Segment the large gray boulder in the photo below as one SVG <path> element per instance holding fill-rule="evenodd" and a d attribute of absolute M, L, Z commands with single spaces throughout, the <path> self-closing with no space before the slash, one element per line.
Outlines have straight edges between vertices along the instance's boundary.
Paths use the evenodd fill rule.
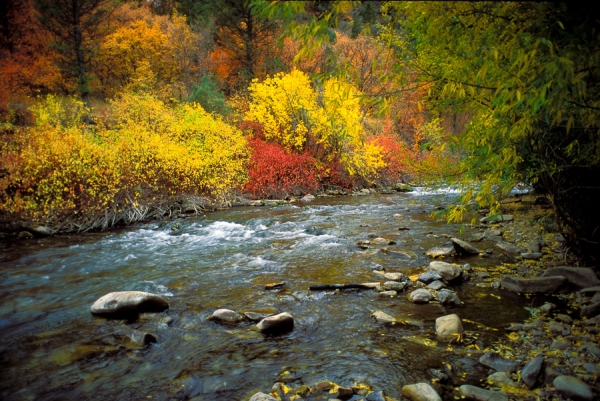
<path fill-rule="evenodd" d="M 474 386 L 470 385 L 463 385 L 458 388 L 460 393 L 466 400 L 483 401 L 508 401 L 509 399 L 504 393 L 496 391 L 492 391 Z"/>
<path fill-rule="evenodd" d="M 558 267 L 551 267 L 545 270 L 541 277 L 561 276 L 565 277 L 567 282 L 576 289 L 581 289 L 600 285 L 600 281 L 593 270 L 591 268 L 577 267 L 560 266 Z"/>
<path fill-rule="evenodd" d="M 510 373 L 516 372 L 520 365 L 519 361 L 507 359 L 502 357 L 498 354 L 494 352 L 488 352 L 479 358 L 479 363 L 485 366 L 493 369 L 500 372 L 504 371 Z"/>
<path fill-rule="evenodd" d="M 431 261 L 427 269 L 428 272 L 437 272 L 445 281 L 450 281 L 459 277 L 462 272 L 462 268 L 459 266 L 444 262 L 438 261 Z"/>
<path fill-rule="evenodd" d="M 452 339 L 456 338 L 464 333 L 462 323 L 458 315 L 452 314 L 437 318 L 435 324 L 436 331 L 437 335 L 445 339 Z"/>
<path fill-rule="evenodd" d="M 454 246 L 455 249 L 458 254 L 467 255 L 477 255 L 481 252 L 477 248 L 467 242 L 457 238 L 451 238 L 450 240 Z"/>
<path fill-rule="evenodd" d="M 257 328 L 264 333 L 271 333 L 284 332 L 291 331 L 294 326 L 294 321 L 293 316 L 286 312 L 284 312 L 279 314 L 268 317 L 262 320 L 257 324 Z"/>
<path fill-rule="evenodd" d="M 576 377 L 568 376 L 561 376 L 556 377 L 553 382 L 553 384 L 559 394 L 566 398 L 570 400 L 589 401 L 594 400 L 594 396 L 589 386 Z"/>
<path fill-rule="evenodd" d="M 401 390 L 403 395 L 413 401 L 442 401 L 441 397 L 429 383 L 417 383 L 403 386 Z"/>
<path fill-rule="evenodd" d="M 95 301 L 91 308 L 91 313 L 97 315 L 108 317 L 127 317 L 141 313 L 148 312 L 161 312 L 169 308 L 167 301 L 158 295 L 146 292 L 134 291 L 126 291 L 124 292 L 113 292 L 105 295 Z"/>
<path fill-rule="evenodd" d="M 244 320 L 244 316 L 239 313 L 232 310 L 226 309 L 218 309 L 206 320 L 213 320 L 221 323 L 230 324 L 236 324 L 241 322 Z"/>
<path fill-rule="evenodd" d="M 500 282 L 500 284 L 503 288 L 520 293 L 554 293 L 567 279 L 563 276 L 550 276 L 526 279 L 510 276 L 503 276 Z"/>

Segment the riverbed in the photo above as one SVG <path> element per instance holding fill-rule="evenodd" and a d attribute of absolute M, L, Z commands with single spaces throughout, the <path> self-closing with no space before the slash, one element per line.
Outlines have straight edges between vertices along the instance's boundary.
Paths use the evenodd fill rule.
<path fill-rule="evenodd" d="M 505 333 L 508 323 L 526 320 L 531 301 L 473 280 L 451 287 L 464 303 L 455 309 L 435 303 L 419 306 L 408 301 L 404 292 L 393 298 L 381 298 L 375 290 L 309 291 L 309 285 L 386 281 L 375 271 L 400 272 L 410 275 L 421 273 L 430 261 L 424 251 L 447 242 L 447 235 L 470 239 L 471 227 L 434 221 L 429 213 L 449 203 L 456 194 L 447 191 L 419 192 L 327 198 L 275 207 L 240 207 L 158 224 L 148 224 L 115 231 L 12 242 L 0 251 L 0 398 L 7 400 L 109 399 L 120 400 L 156 399 L 243 400 L 257 390 L 268 392 L 274 382 L 283 381 L 292 386 L 330 381 L 343 385 L 365 384 L 398 399 L 402 385 L 431 380 L 430 368 L 452 367 L 463 382 L 475 384 L 486 372 L 475 364 L 477 352 Z M 135 321 L 109 320 L 92 316 L 89 308 L 95 300 L 111 291 L 146 291 L 162 295 L 171 305 L 166 313 L 143 315 Z M 276 336 L 260 334 L 251 321 L 230 327 L 206 319 L 218 308 L 266 313 L 289 312 L 296 322 L 292 332 Z M 438 341 L 435 335 L 435 318 L 455 312 L 466 321 L 465 330 L 477 332 L 471 348 Z M 495 252 L 488 256 L 452 257 L 444 261 L 469 264 L 476 268 L 499 266 L 507 257 Z M 158 341 L 145 345 L 125 341 L 117 334 L 134 330 L 149 333 Z M 386 326 L 376 323 L 370 315 L 378 309 L 411 323 Z M 396 244 L 362 249 L 356 242 L 377 236 L 392 240 Z M 285 287 L 266 291 L 265 284 L 285 281 Z"/>

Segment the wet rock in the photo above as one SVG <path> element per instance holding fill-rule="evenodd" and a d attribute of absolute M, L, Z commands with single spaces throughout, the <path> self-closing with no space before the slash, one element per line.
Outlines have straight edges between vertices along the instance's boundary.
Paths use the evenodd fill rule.
<path fill-rule="evenodd" d="M 467 255 L 477 255 L 481 252 L 477 248 L 467 242 L 457 238 L 451 238 L 450 240 L 454 246 L 455 249 L 458 254 Z"/>
<path fill-rule="evenodd" d="M 427 288 L 432 290 L 437 291 L 445 287 L 444 283 L 442 281 L 436 280 L 435 280 L 428 285 Z"/>
<path fill-rule="evenodd" d="M 459 297 L 453 292 L 447 289 L 441 289 L 437 294 L 437 298 L 438 300 L 442 305 L 459 306 L 461 305 L 461 301 Z"/>
<path fill-rule="evenodd" d="M 34 235 L 27 231 L 22 231 L 18 233 L 17 238 L 20 239 L 33 239 L 34 237 Z"/>
<path fill-rule="evenodd" d="M 506 252 L 512 254 L 519 254 L 524 252 L 524 251 L 520 246 L 514 245 L 504 242 L 496 242 L 496 246 Z"/>
<path fill-rule="evenodd" d="M 600 302 L 598 302 L 593 304 L 583 307 L 580 313 L 581 317 L 594 317 L 600 314 Z"/>
<path fill-rule="evenodd" d="M 594 398 L 593 394 L 590 388 L 584 382 L 579 379 L 575 377 L 569 376 L 565 376 L 561 375 L 556 377 L 553 381 L 553 384 L 559 394 L 569 399 L 587 401 L 592 401 Z"/>
<path fill-rule="evenodd" d="M 496 372 L 488 376 L 487 381 L 487 382 L 493 386 L 498 386 L 502 385 L 509 386 L 514 386 L 515 384 L 511 379 L 509 375 L 505 372 Z"/>
<path fill-rule="evenodd" d="M 487 272 L 477 272 L 477 278 L 481 280 L 483 280 L 491 277 L 491 274 Z"/>
<path fill-rule="evenodd" d="M 402 226 L 397 229 L 400 231 L 406 231 L 410 230 L 410 228 L 405 226 Z"/>
<path fill-rule="evenodd" d="M 501 357 L 500 355 L 494 352 L 488 352 L 479 358 L 479 363 L 485 366 L 493 369 L 500 372 L 506 372 L 511 373 L 516 372 L 520 365 L 519 361 L 512 360 Z"/>
<path fill-rule="evenodd" d="M 384 290 L 393 291 L 401 291 L 405 288 L 406 284 L 401 282 L 395 281 L 387 281 L 389 282 L 384 282 L 382 286 Z"/>
<path fill-rule="evenodd" d="M 434 377 L 438 379 L 441 382 L 445 382 L 449 380 L 449 377 L 439 369 L 435 369 L 431 368 L 430 370 L 429 368 L 429 373 Z"/>
<path fill-rule="evenodd" d="M 431 301 L 433 297 L 430 291 L 426 289 L 421 288 L 411 292 L 409 296 L 409 300 L 414 303 L 421 304 L 427 303 Z"/>
<path fill-rule="evenodd" d="M 272 314 L 268 314 L 253 312 L 248 311 L 243 313 L 244 317 L 251 321 L 255 321 L 258 322 L 269 316 L 273 315 Z"/>
<path fill-rule="evenodd" d="M 270 316 L 260 321 L 257 325 L 257 327 L 261 332 L 266 333 L 286 332 L 292 330 L 294 326 L 294 319 L 289 313 L 285 312 L 276 315 Z"/>
<path fill-rule="evenodd" d="M 402 183 L 398 183 L 394 185 L 393 189 L 398 192 L 412 192 L 413 190 L 413 189 L 410 185 Z"/>
<path fill-rule="evenodd" d="M 267 394 L 260 392 L 255 394 L 250 398 L 250 400 L 248 401 L 277 401 L 277 399 L 268 394 Z"/>
<path fill-rule="evenodd" d="M 417 383 L 403 386 L 401 390 L 403 395 L 413 401 L 443 401 L 439 395 L 431 385 L 427 383 Z"/>
<path fill-rule="evenodd" d="M 470 264 L 467 263 L 462 266 L 463 271 L 469 272 L 472 268 Z"/>
<path fill-rule="evenodd" d="M 438 272 L 434 271 L 429 271 L 431 272 L 426 272 L 418 276 L 418 281 L 428 284 L 434 281 L 442 280 L 442 277 Z"/>
<path fill-rule="evenodd" d="M 282 288 L 282 287 L 286 286 L 286 282 L 284 281 L 280 281 L 282 282 L 277 282 L 269 283 L 265 284 L 265 290 L 269 290 Z"/>
<path fill-rule="evenodd" d="M 372 314 L 372 316 L 378 323 L 387 324 L 392 324 L 396 322 L 396 319 L 392 316 L 380 310 L 378 310 Z"/>
<path fill-rule="evenodd" d="M 552 293 L 555 291 L 565 282 L 566 278 L 562 276 L 556 276 L 533 278 L 527 279 L 510 276 L 503 276 L 500 283 L 503 288 L 520 293 Z"/>
<path fill-rule="evenodd" d="M 503 231 L 495 229 L 489 229 L 484 232 L 484 237 L 490 239 L 488 238 L 502 237 L 503 233 Z"/>
<path fill-rule="evenodd" d="M 23 229 L 28 232 L 32 233 L 34 236 L 43 237 L 51 236 L 55 234 L 57 231 L 53 229 L 42 225 L 30 224 L 25 224 L 27 225 L 23 225 Z"/>
<path fill-rule="evenodd" d="M 532 359 L 526 363 L 521 372 L 521 377 L 526 386 L 530 389 L 537 387 L 538 383 L 538 379 L 542 370 L 543 363 L 544 361 L 544 357 L 540 355 Z"/>
<path fill-rule="evenodd" d="M 438 261 L 434 261 L 429 264 L 427 271 L 430 272 L 437 272 L 444 280 L 449 281 L 455 279 L 460 276 L 462 272 L 462 268 L 459 266 L 444 262 Z"/>
<path fill-rule="evenodd" d="M 445 257 L 453 255 L 456 251 L 454 245 L 451 243 L 447 243 L 440 246 L 434 247 L 430 249 L 426 252 L 426 256 L 433 257 L 431 258 L 441 257 Z"/>
<path fill-rule="evenodd" d="M 389 291 L 382 291 L 378 293 L 378 296 L 381 297 L 393 297 L 397 295 L 397 291 L 391 290 Z"/>
<path fill-rule="evenodd" d="M 311 194 L 306 194 L 305 196 L 301 198 L 301 201 L 306 202 L 313 201 L 315 198 L 315 196 Z"/>
<path fill-rule="evenodd" d="M 385 273 L 384 276 L 387 280 L 394 281 L 401 281 L 405 275 L 402 273 L 396 272 L 392 272 L 394 273 Z"/>
<path fill-rule="evenodd" d="M 437 318 L 435 326 L 437 335 L 445 339 L 450 338 L 456 338 L 456 335 L 461 335 L 464 331 L 461 320 L 457 314 L 452 314 Z"/>
<path fill-rule="evenodd" d="M 372 244 L 377 245 L 391 245 L 395 244 L 395 241 L 392 241 L 381 237 L 377 237 L 372 240 Z"/>
<path fill-rule="evenodd" d="M 367 395 L 366 401 L 386 401 L 383 391 L 376 391 Z"/>
<path fill-rule="evenodd" d="M 235 324 L 240 322 L 244 320 L 244 316 L 232 310 L 226 309 L 217 309 L 212 315 L 207 318 L 207 320 L 213 320 L 222 323 L 231 324 Z"/>
<path fill-rule="evenodd" d="M 320 382 L 315 385 L 314 388 L 315 391 L 320 392 L 328 391 L 332 389 L 333 389 L 334 385 L 332 382 Z"/>
<path fill-rule="evenodd" d="M 493 391 L 488 390 L 470 385 L 463 385 L 459 387 L 459 391 L 462 396 L 468 400 L 483 401 L 508 401 L 509 399 L 504 393 Z"/>
<path fill-rule="evenodd" d="M 542 256 L 542 254 L 538 252 L 527 252 L 525 253 L 521 253 L 521 257 L 524 259 L 533 260 L 540 259 Z"/>
<path fill-rule="evenodd" d="M 551 367 L 546 367 L 543 372 L 543 380 L 545 385 L 553 385 L 553 382 L 556 377 L 563 375 L 564 374 L 555 369 Z"/>
<path fill-rule="evenodd" d="M 337 399 L 344 400 L 350 399 L 354 394 L 354 390 L 350 387 L 343 387 L 337 386 L 337 392 L 333 394 Z"/>
<path fill-rule="evenodd" d="M 158 295 L 146 292 L 134 291 L 126 291 L 124 292 L 113 292 L 105 295 L 95 301 L 91 308 L 91 313 L 97 315 L 108 317 L 127 317 L 145 312 L 161 312 L 169 308 L 167 301 Z"/>
<path fill-rule="evenodd" d="M 582 289 L 587 287 L 600 285 L 600 281 L 594 272 L 591 268 L 575 267 L 560 266 L 558 267 L 551 267 L 545 270 L 541 277 L 556 276 L 563 276 L 570 285 L 577 289 Z"/>
<path fill-rule="evenodd" d="M 484 217 L 480 219 L 480 222 L 485 224 L 488 223 L 490 224 L 502 222 L 508 222 L 513 220 L 514 219 L 513 215 L 505 214 L 501 215 L 492 215 Z"/>

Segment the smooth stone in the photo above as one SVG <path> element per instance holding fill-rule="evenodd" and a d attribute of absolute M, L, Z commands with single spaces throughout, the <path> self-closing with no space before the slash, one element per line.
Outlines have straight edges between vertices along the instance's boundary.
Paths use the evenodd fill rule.
<path fill-rule="evenodd" d="M 432 257 L 433 258 L 440 257 L 444 257 L 453 255 L 456 251 L 454 246 L 452 243 L 448 243 L 440 246 L 437 246 L 430 249 L 426 252 L 426 256 Z"/>
<path fill-rule="evenodd" d="M 460 276 L 462 272 L 462 268 L 459 266 L 444 262 L 438 261 L 431 261 L 426 271 L 432 272 L 436 272 L 441 275 L 444 280 L 450 281 Z"/>
<path fill-rule="evenodd" d="M 22 231 L 18 233 L 17 238 L 20 239 L 33 239 L 34 237 L 35 236 L 31 233 L 27 231 Z"/>
<path fill-rule="evenodd" d="M 315 198 L 315 196 L 311 194 L 306 194 L 305 196 L 301 198 L 301 201 L 306 202 L 313 201 Z"/>
<path fill-rule="evenodd" d="M 128 316 L 135 315 L 146 312 L 161 312 L 169 308 L 167 301 L 158 295 L 146 292 L 136 291 L 126 291 L 122 292 L 113 292 L 105 295 L 95 301 L 91 308 L 91 314 L 107 316 Z"/>
<path fill-rule="evenodd" d="M 361 285 L 367 288 L 376 289 L 381 287 L 381 283 L 379 282 L 372 282 L 368 283 L 360 283 Z"/>
<path fill-rule="evenodd" d="M 409 295 L 409 300 L 414 303 L 421 304 L 427 303 L 431 301 L 433 297 L 430 291 L 426 289 L 422 288 L 411 292 Z"/>
<path fill-rule="evenodd" d="M 553 384 L 559 394 L 569 399 L 579 400 L 586 401 L 591 401 L 595 398 L 589 386 L 579 379 L 575 377 L 562 375 L 557 377 L 553 380 Z"/>
<path fill-rule="evenodd" d="M 530 389 L 537 387 L 538 383 L 538 378 L 542 370 L 543 363 L 545 358 L 541 355 L 534 358 L 527 362 L 521 371 L 521 377 L 526 386 Z"/>
<path fill-rule="evenodd" d="M 396 243 L 395 242 L 381 237 L 377 237 L 372 240 L 372 244 L 379 245 L 392 245 L 392 243 Z"/>
<path fill-rule="evenodd" d="M 268 394 L 267 394 L 260 392 L 255 394 L 250 398 L 250 400 L 248 401 L 277 401 L 277 399 Z"/>
<path fill-rule="evenodd" d="M 256 322 L 260 321 L 269 316 L 271 316 L 271 314 L 267 314 L 254 312 L 244 312 L 243 314 L 248 320 L 252 321 L 256 321 Z"/>
<path fill-rule="evenodd" d="M 481 252 L 477 248 L 467 242 L 457 238 L 452 237 L 454 238 L 450 238 L 450 240 L 453 244 L 455 249 L 458 254 L 475 255 L 477 255 Z"/>
<path fill-rule="evenodd" d="M 482 223 L 490 223 L 507 222 L 511 221 L 514 219 L 513 215 L 505 214 L 502 215 L 488 216 L 487 216 L 480 219 L 481 224 Z"/>
<path fill-rule="evenodd" d="M 392 316 L 380 310 L 378 310 L 372 314 L 372 317 L 379 323 L 388 324 L 392 324 L 396 322 L 397 320 Z"/>
<path fill-rule="evenodd" d="M 397 291 L 401 291 L 405 288 L 406 284 L 401 282 L 395 281 L 388 281 L 383 283 L 382 287 L 386 290 L 391 291 L 389 290 Z"/>
<path fill-rule="evenodd" d="M 385 273 L 384 276 L 387 280 L 394 281 L 401 281 L 402 279 L 402 277 L 406 276 L 402 273 L 396 272 L 392 272 L 394 273 Z"/>
<path fill-rule="evenodd" d="M 519 361 L 512 360 L 501 357 L 500 355 L 494 352 L 488 352 L 479 358 L 479 363 L 485 366 L 493 369 L 500 372 L 504 371 L 505 372 L 512 373 L 517 371 L 520 365 Z"/>
<path fill-rule="evenodd" d="M 552 293 L 558 289 L 566 280 L 566 278 L 562 276 L 556 276 L 532 278 L 528 279 L 510 276 L 503 276 L 499 284 L 504 288 L 515 292 L 524 293 Z"/>
<path fill-rule="evenodd" d="M 428 285 L 427 288 L 437 291 L 445 287 L 445 286 L 443 282 L 438 280 L 435 280 Z"/>
<path fill-rule="evenodd" d="M 564 276 L 569 284 L 577 289 L 581 289 L 600 285 L 600 281 L 594 272 L 591 268 L 560 266 L 559 266 L 557 267 L 551 267 L 546 269 L 542 275 L 542 277 L 555 276 Z"/>
<path fill-rule="evenodd" d="M 381 391 L 376 391 L 371 393 L 367 395 L 366 400 L 369 401 L 386 401 L 383 391 L 379 390 Z"/>
<path fill-rule="evenodd" d="M 594 286 L 592 287 L 587 287 L 583 289 L 580 290 L 581 293 L 595 292 L 596 293 L 600 292 L 600 286 Z"/>
<path fill-rule="evenodd" d="M 518 254 L 523 253 L 524 250 L 519 246 L 510 244 L 505 242 L 496 242 L 495 245 L 499 248 L 508 253 L 514 254 Z"/>
<path fill-rule="evenodd" d="M 494 386 L 503 385 L 512 386 L 516 385 L 515 384 L 510 377 L 507 372 L 496 372 L 488 376 L 487 381 L 489 383 Z"/>
<path fill-rule="evenodd" d="M 460 393 L 466 400 L 485 401 L 508 401 L 509 399 L 505 394 L 500 392 L 487 390 L 485 389 L 470 385 L 462 385 L 458 388 Z"/>
<path fill-rule="evenodd" d="M 521 253 L 521 257 L 525 259 L 532 260 L 540 259 L 542 256 L 542 254 L 538 252 L 527 252 L 525 253 Z"/>
<path fill-rule="evenodd" d="M 418 276 L 418 281 L 428 284 L 434 281 L 437 281 L 442 280 L 442 276 L 437 272 L 436 271 L 432 271 L 430 272 L 425 272 Z"/>
<path fill-rule="evenodd" d="M 244 320 L 244 316 L 232 310 L 226 309 L 217 309 L 212 315 L 207 318 L 207 320 L 212 320 L 217 321 L 222 323 L 235 324 L 240 322 Z"/>
<path fill-rule="evenodd" d="M 417 383 L 403 386 L 401 390 L 403 395 L 413 401 L 442 401 L 441 397 L 429 383 Z"/>
<path fill-rule="evenodd" d="M 437 298 L 439 302 L 443 305 L 448 305 L 459 306 L 461 305 L 461 301 L 459 297 L 453 292 L 447 289 L 441 289 L 437 294 Z"/>
<path fill-rule="evenodd" d="M 600 314 L 600 302 L 596 302 L 598 303 L 591 304 L 586 306 L 581 309 L 580 316 L 583 317 L 594 317 Z"/>
<path fill-rule="evenodd" d="M 381 297 L 393 297 L 397 295 L 397 291 L 391 290 L 389 291 L 382 291 L 378 293 L 378 296 Z"/>
<path fill-rule="evenodd" d="M 294 321 L 293 316 L 286 312 L 284 312 L 279 314 L 268 317 L 262 320 L 257 324 L 257 328 L 262 332 L 266 333 L 283 332 L 292 330 L 294 326 Z"/>
<path fill-rule="evenodd" d="M 27 225 L 23 225 L 23 229 L 24 229 L 29 232 L 36 236 L 39 236 L 44 237 L 54 235 L 57 231 L 53 229 L 46 226 L 33 224 L 25 224 Z"/>
<path fill-rule="evenodd" d="M 437 335 L 444 338 L 454 338 L 458 335 L 461 335 L 464 331 L 461 320 L 459 316 L 455 314 L 451 314 L 437 318 L 435 325 Z"/>

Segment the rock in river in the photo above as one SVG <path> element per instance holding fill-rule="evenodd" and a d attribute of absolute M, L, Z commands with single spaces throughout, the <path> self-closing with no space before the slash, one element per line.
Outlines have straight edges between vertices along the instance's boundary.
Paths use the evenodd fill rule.
<path fill-rule="evenodd" d="M 396 322 L 396 319 L 390 315 L 380 310 L 378 310 L 372 314 L 372 317 L 379 323 L 388 324 L 392 324 Z"/>
<path fill-rule="evenodd" d="M 461 305 L 461 301 L 459 297 L 453 292 L 447 289 L 441 289 L 437 294 L 437 298 L 439 302 L 443 305 L 459 306 Z"/>
<path fill-rule="evenodd" d="M 460 335 L 464 332 L 461 321 L 458 315 L 454 314 L 438 317 L 435 324 L 436 330 L 437 335 L 444 338 L 455 338 Z"/>
<path fill-rule="evenodd" d="M 577 378 L 570 376 L 559 376 L 554 379 L 553 384 L 557 391 L 563 396 L 568 399 L 577 400 L 592 401 L 594 398 L 593 394 L 590 388 L 583 382 Z"/>
<path fill-rule="evenodd" d="M 480 252 L 477 248 L 470 244 L 460 239 L 456 238 L 450 238 L 451 241 L 458 254 L 478 255 Z"/>
<path fill-rule="evenodd" d="M 402 387 L 402 394 L 408 398 L 413 401 L 443 401 L 439 395 L 431 385 L 427 383 L 417 383 L 415 384 L 406 385 Z"/>
<path fill-rule="evenodd" d="M 447 281 L 450 281 L 459 277 L 462 272 L 462 268 L 459 266 L 444 262 L 438 261 L 432 261 L 429 265 L 427 269 L 428 272 L 435 272 L 439 273 L 442 278 Z"/>
<path fill-rule="evenodd" d="M 235 324 L 240 322 L 244 320 L 244 316 L 232 310 L 226 309 L 217 309 L 207 320 L 214 320 L 221 323 L 231 324 Z"/>
<path fill-rule="evenodd" d="M 113 292 L 105 295 L 95 301 L 91 308 L 91 313 L 109 317 L 113 317 L 130 316 L 145 312 L 161 312 L 169 308 L 168 302 L 158 295 L 146 292 L 134 291 L 126 291 L 124 292 Z"/>
<path fill-rule="evenodd" d="M 428 284 L 434 281 L 441 280 L 442 280 L 442 276 L 437 272 L 436 271 L 432 271 L 430 272 L 426 272 L 418 276 L 418 281 Z"/>
<path fill-rule="evenodd" d="M 513 291 L 523 293 L 551 293 L 557 290 L 566 280 L 566 278 L 562 276 L 556 276 L 532 278 L 528 279 L 510 276 L 503 276 L 499 284 L 504 288 Z"/>
<path fill-rule="evenodd" d="M 430 249 L 426 252 L 426 255 L 433 258 L 440 257 L 444 257 L 453 255 L 456 252 L 453 244 L 449 242 L 440 246 L 434 247 Z"/>
<path fill-rule="evenodd" d="M 492 391 L 470 385 L 463 385 L 459 387 L 460 394 L 467 400 L 482 401 L 508 401 L 509 399 L 504 393 L 496 391 Z"/>
<path fill-rule="evenodd" d="M 409 300 L 414 303 L 421 304 L 430 302 L 433 298 L 433 297 L 430 291 L 426 289 L 421 288 L 414 291 L 409 294 Z"/>
<path fill-rule="evenodd" d="M 293 316 L 286 312 L 284 312 L 279 314 L 268 317 L 260 321 L 257 325 L 257 327 L 261 332 L 266 333 L 286 332 L 292 330 L 294 326 L 294 321 Z"/>
<path fill-rule="evenodd" d="M 250 400 L 248 401 L 277 401 L 277 399 L 268 394 L 267 394 L 260 392 L 255 394 L 250 398 Z"/>
<path fill-rule="evenodd" d="M 384 276 L 387 280 L 394 281 L 401 281 L 404 276 L 406 276 L 402 273 L 398 272 L 392 272 L 388 273 L 385 273 Z"/>
<path fill-rule="evenodd" d="M 479 358 L 479 363 L 500 372 L 504 371 L 510 373 L 516 372 L 520 364 L 519 361 L 512 360 L 501 357 L 500 355 L 494 352 L 488 352 Z"/>

